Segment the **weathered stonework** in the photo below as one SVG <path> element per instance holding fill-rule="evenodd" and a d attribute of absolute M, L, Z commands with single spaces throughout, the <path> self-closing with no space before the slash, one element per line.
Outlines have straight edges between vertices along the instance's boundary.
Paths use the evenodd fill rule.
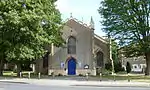
<path fill-rule="evenodd" d="M 51 45 L 51 51 L 48 60 L 48 75 L 51 75 L 52 73 L 56 75 L 60 74 L 64 75 L 68 75 L 68 61 L 70 60 L 66 60 L 70 57 L 73 57 L 76 62 L 75 75 L 83 74 L 84 76 L 87 72 L 88 73 L 92 75 L 96 75 L 96 68 L 100 68 L 100 67 L 104 68 L 105 67 L 105 63 L 109 61 L 110 60 L 109 56 L 109 42 L 95 34 L 94 35 L 94 30 L 93 26 L 95 25 L 89 25 L 89 26 L 73 18 L 70 18 L 66 23 L 62 31 L 63 34 L 62 37 L 66 42 L 67 43 L 70 36 L 72 36 L 76 38 L 76 54 L 68 54 L 67 49 L 68 49 L 67 44 L 63 46 L 61 47 L 56 47 L 53 45 Z M 102 58 L 98 59 L 96 58 L 97 56 L 97 52 L 102 52 Z M 85 64 L 89 66 L 89 69 L 84 69 Z M 41 68 L 40 71 L 43 71 Z M 99 65 L 97 64 L 98 62 L 99 64 Z M 42 63 L 41 61 L 40 63 Z M 101 60 L 103 61 L 100 61 Z"/>

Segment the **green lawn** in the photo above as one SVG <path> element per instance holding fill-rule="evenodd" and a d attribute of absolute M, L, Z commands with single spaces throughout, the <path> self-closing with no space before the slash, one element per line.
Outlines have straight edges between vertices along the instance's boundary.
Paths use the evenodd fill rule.
<path fill-rule="evenodd" d="M 17 77 L 17 73 L 12 72 L 14 73 L 11 72 L 13 71 L 3 71 L 3 76 L 6 77 Z M 23 71 L 22 74 L 23 76 L 21 77 L 26 77 L 24 78 L 28 77 L 28 75 L 29 71 Z M 35 77 L 35 74 L 32 72 L 30 73 L 31 77 Z M 37 75 L 36 74 L 36 76 L 37 76 Z"/>
<path fill-rule="evenodd" d="M 111 80 L 115 80 L 113 79 L 118 80 L 128 80 L 129 79 L 131 81 L 146 82 L 150 82 L 150 76 L 138 75 L 134 74 L 133 76 L 133 74 L 128 76 L 129 75 L 121 74 L 123 75 L 120 74 L 118 75 L 113 76 L 115 75 L 103 75 L 102 78 L 104 79 Z M 97 77 L 99 77 L 98 75 Z"/>
<path fill-rule="evenodd" d="M 16 76 L 17 76 L 17 73 L 13 73 L 12 75 L 12 71 L 3 71 L 3 76 L 13 76 L 11 75 Z"/>
<path fill-rule="evenodd" d="M 3 77 L 15 77 L 13 78 L 17 77 L 17 73 L 13 73 L 12 75 L 12 71 L 3 71 Z M 22 78 L 28 78 L 29 76 L 29 71 L 23 71 L 22 74 Z M 32 72 L 30 72 L 30 78 L 38 78 L 38 74 L 36 74 Z M 46 77 L 50 77 L 47 75 L 42 75 L 42 73 L 40 77 L 42 78 Z"/>
<path fill-rule="evenodd" d="M 117 73 L 119 74 L 114 75 L 116 76 L 112 75 L 103 75 L 102 78 L 103 80 L 107 79 L 105 80 L 114 80 L 115 78 L 116 82 L 118 80 L 126 80 L 130 79 L 132 81 L 145 82 L 149 82 L 150 84 L 150 76 L 146 76 L 137 74 L 130 74 L 128 78 L 128 75 L 124 73 L 120 74 L 122 73 Z M 13 73 L 13 76 L 12 75 L 12 71 L 4 71 L 3 73 L 4 77 L 13 77 L 17 77 L 17 73 Z M 21 77 L 28 78 L 28 72 L 30 71 L 26 71 L 22 72 L 23 76 Z M 38 75 L 33 73 L 31 73 L 31 78 L 38 78 Z M 100 79 L 100 76 L 90 76 L 95 79 Z M 47 75 L 48 76 L 44 75 L 46 76 L 42 75 L 42 77 L 50 77 Z"/>

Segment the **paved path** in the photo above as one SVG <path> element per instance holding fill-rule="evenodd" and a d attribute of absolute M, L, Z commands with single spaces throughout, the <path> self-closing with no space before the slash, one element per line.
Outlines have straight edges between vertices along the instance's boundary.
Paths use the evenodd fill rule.
<path fill-rule="evenodd" d="M 17 78 L 15 79 L 1 79 L 0 82 L 3 83 L 7 83 L 5 82 L 10 83 L 17 83 L 28 84 L 39 85 L 50 86 L 48 85 L 55 86 L 88 86 L 103 87 L 119 87 L 117 86 L 122 87 L 150 87 L 150 83 L 139 82 L 135 82 L 119 81 L 114 81 L 116 82 L 112 81 L 101 81 L 103 82 L 97 81 L 85 81 L 69 80 L 60 80 L 44 79 L 39 79 L 41 80 L 35 79 L 23 79 Z"/>

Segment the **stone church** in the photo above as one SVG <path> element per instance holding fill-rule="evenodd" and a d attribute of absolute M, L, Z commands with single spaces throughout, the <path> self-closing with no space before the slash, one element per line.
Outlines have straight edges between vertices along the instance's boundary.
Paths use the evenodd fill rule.
<path fill-rule="evenodd" d="M 84 75 L 87 73 L 91 74 L 92 75 L 96 75 L 101 67 L 101 71 L 105 66 L 105 63 L 109 61 L 110 61 L 109 46 L 109 40 L 107 39 L 105 39 L 99 36 L 94 33 L 94 22 L 92 18 L 91 16 L 91 18 L 90 25 L 88 25 L 83 22 L 76 19 L 71 16 L 69 19 L 68 18 L 64 27 L 63 26 L 62 34 L 63 32 L 62 37 L 66 42 L 66 43 L 64 46 L 60 47 L 55 47 L 53 44 L 46 49 L 48 49 L 50 53 L 46 54 L 44 59 L 40 60 L 38 60 L 35 66 L 36 70 L 38 70 L 38 72 L 46 73 L 49 75 L 53 74 L 57 75 L 61 74 L 62 75 L 77 75 L 81 74 Z"/>

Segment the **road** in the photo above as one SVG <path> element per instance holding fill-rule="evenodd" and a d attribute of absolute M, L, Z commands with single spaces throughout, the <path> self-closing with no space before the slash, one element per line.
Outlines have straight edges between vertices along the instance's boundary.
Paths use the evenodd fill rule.
<path fill-rule="evenodd" d="M 119 89 L 124 90 L 149 90 L 149 88 L 145 87 L 101 87 L 95 86 L 97 87 L 91 86 L 58 86 L 60 85 L 56 86 L 50 86 L 36 85 L 21 83 L 23 84 L 17 83 L 6 83 L 0 82 L 0 90 L 121 90 Z"/>

